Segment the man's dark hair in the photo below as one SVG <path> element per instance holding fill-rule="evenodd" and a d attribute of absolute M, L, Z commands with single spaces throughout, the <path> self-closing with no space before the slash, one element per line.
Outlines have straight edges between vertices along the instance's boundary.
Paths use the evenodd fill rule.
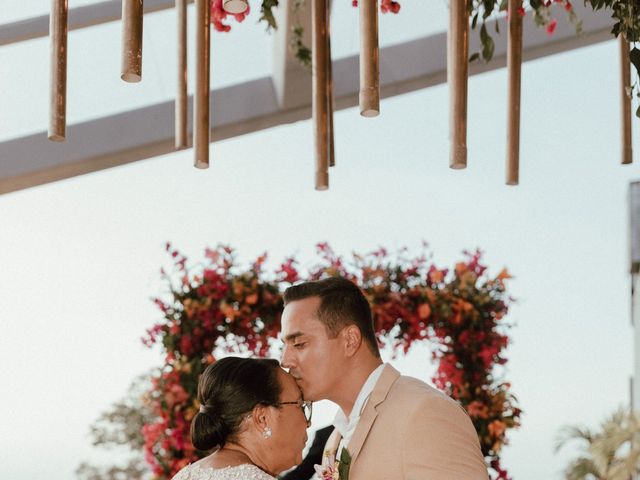
<path fill-rule="evenodd" d="M 378 345 L 374 329 L 370 306 L 360 289 L 351 281 L 341 277 L 330 277 L 320 280 L 306 282 L 287 288 L 284 293 L 284 305 L 295 301 L 318 296 L 320 300 L 320 305 L 316 313 L 317 317 L 325 326 L 330 338 L 335 338 L 342 329 L 349 325 L 356 325 L 359 329 L 363 339 L 373 354 L 380 358 Z"/>

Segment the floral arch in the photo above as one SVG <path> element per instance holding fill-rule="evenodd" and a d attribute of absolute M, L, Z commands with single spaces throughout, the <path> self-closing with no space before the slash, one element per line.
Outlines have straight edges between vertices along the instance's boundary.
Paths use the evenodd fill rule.
<path fill-rule="evenodd" d="M 303 273 L 294 257 L 287 258 L 274 273 L 265 271 L 266 253 L 255 260 L 249 268 L 243 269 L 238 266 L 233 249 L 223 246 L 205 250 L 205 263 L 193 268 L 187 268 L 187 259 L 169 244 L 165 247 L 173 258 L 174 272 L 161 271 L 170 288 L 169 296 L 154 301 L 163 313 L 163 319 L 149 330 L 143 340 L 146 345 L 161 344 L 165 363 L 152 380 L 152 388 L 144 397 L 157 418 L 144 426 L 145 457 L 157 479 L 171 478 L 180 468 L 202 456 L 204 452 L 195 451 L 189 440 L 190 421 L 197 410 L 196 394 L 198 377 L 207 365 L 215 361 L 213 353 L 216 348 L 232 352 L 267 356 L 271 347 L 270 342 L 278 336 L 283 289 L 297 281 L 339 274 L 351 279 L 360 286 L 370 302 L 379 341 L 392 347 L 394 353 L 406 353 L 415 342 L 429 341 L 433 344 L 432 357 L 437 366 L 433 383 L 464 406 L 474 423 L 486 461 L 494 479 L 507 479 L 507 472 L 500 466 L 500 450 L 507 441 L 507 430 L 519 426 L 520 411 L 507 381 L 500 378 L 497 372 L 507 362 L 504 352 L 509 340 L 504 319 L 512 299 L 506 294 L 505 281 L 511 278 L 505 269 L 492 278 L 481 261 L 481 252 L 465 253 L 465 258 L 450 269 L 440 269 L 433 264 L 425 249 L 419 256 L 411 256 L 405 248 L 393 257 L 384 248 L 365 255 L 353 254 L 349 262 L 336 255 L 326 243 L 317 244 L 318 262 Z"/>

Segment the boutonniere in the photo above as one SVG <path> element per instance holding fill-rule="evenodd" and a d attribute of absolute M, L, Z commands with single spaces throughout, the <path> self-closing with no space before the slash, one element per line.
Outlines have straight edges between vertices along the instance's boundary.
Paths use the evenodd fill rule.
<path fill-rule="evenodd" d="M 321 465 L 314 465 L 316 473 L 316 478 L 319 480 L 340 480 L 339 470 L 338 472 L 339 464 L 335 458 L 335 451 L 331 450 L 325 450 L 323 456 Z"/>
<path fill-rule="evenodd" d="M 315 465 L 316 479 L 321 480 L 348 480 L 349 469 L 351 460 L 350 454 L 346 448 L 343 448 L 340 456 L 340 460 L 336 462 L 334 450 L 326 450 L 323 455 L 322 465 Z"/>

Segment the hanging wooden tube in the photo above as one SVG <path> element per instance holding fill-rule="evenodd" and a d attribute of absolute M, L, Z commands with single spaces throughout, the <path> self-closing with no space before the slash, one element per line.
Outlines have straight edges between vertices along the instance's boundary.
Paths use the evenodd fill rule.
<path fill-rule="evenodd" d="M 522 51 L 523 36 L 522 17 L 519 11 L 522 5 L 522 0 L 509 0 L 508 7 L 508 27 L 509 25 L 507 52 L 508 86 L 508 104 L 507 137 L 506 185 L 519 185 L 519 163 L 520 127 L 521 81 Z"/>
<path fill-rule="evenodd" d="M 315 150 L 315 190 L 327 190 L 329 185 L 328 169 L 329 165 L 329 148 L 328 141 L 329 137 L 327 89 L 327 63 L 328 58 L 327 51 L 327 0 L 312 0 L 312 113 L 314 130 Z"/>
<path fill-rule="evenodd" d="M 335 166 L 334 126 L 334 112 L 333 83 L 332 68 L 331 39 L 331 0 L 327 1 L 327 83 L 327 94 L 328 111 L 327 115 L 328 119 L 328 145 L 329 167 Z"/>
<path fill-rule="evenodd" d="M 379 67 L 378 22 L 378 0 L 360 0 L 358 4 L 359 8 L 360 30 L 360 55 L 359 59 L 360 73 L 360 83 L 359 102 L 361 115 L 365 117 L 374 117 L 378 115 L 380 110 Z"/>
<path fill-rule="evenodd" d="M 183 149 L 188 147 L 188 120 L 187 122 L 188 108 L 187 77 L 187 0 L 176 0 L 175 4 L 177 20 L 177 88 L 175 104 L 175 149 Z"/>
<path fill-rule="evenodd" d="M 50 19 L 50 106 L 48 138 L 53 141 L 64 141 L 66 137 L 66 89 L 67 69 L 68 5 L 67 0 L 52 0 L 52 4 Z"/>
<path fill-rule="evenodd" d="M 209 167 L 209 153 L 210 113 L 209 109 L 210 103 L 210 5 L 209 0 L 195 0 L 196 14 L 196 80 L 194 100 L 193 140 L 195 160 L 195 167 L 204 169 Z"/>
<path fill-rule="evenodd" d="M 127 82 L 132 83 L 140 82 L 142 73 L 142 52 L 143 30 L 143 0 L 122 0 L 122 58 L 121 79 Z"/>
<path fill-rule="evenodd" d="M 620 51 L 621 73 L 621 127 L 622 153 L 621 164 L 631 164 L 633 160 L 632 151 L 632 99 L 630 93 L 631 84 L 630 63 L 630 58 L 629 54 L 630 46 L 628 41 L 620 33 L 619 38 Z"/>
<path fill-rule="evenodd" d="M 467 10 L 467 0 L 453 0 L 449 1 L 450 15 L 448 34 L 447 73 L 450 96 L 450 167 L 454 169 L 462 169 L 467 167 L 467 146 L 466 142 L 467 132 L 467 100 L 469 24 Z"/>

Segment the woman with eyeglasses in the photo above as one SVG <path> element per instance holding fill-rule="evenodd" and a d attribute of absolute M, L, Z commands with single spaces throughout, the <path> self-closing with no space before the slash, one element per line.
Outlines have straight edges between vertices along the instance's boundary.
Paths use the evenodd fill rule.
<path fill-rule="evenodd" d="M 179 471 L 173 480 L 274 480 L 276 475 L 300 463 L 307 438 L 306 428 L 311 424 L 311 403 L 303 400 L 301 392 L 293 378 L 281 368 L 277 360 L 230 357 L 222 359 L 207 367 L 199 380 L 197 397 L 201 409 L 191 422 L 191 440 L 196 449 L 213 453 Z"/>

